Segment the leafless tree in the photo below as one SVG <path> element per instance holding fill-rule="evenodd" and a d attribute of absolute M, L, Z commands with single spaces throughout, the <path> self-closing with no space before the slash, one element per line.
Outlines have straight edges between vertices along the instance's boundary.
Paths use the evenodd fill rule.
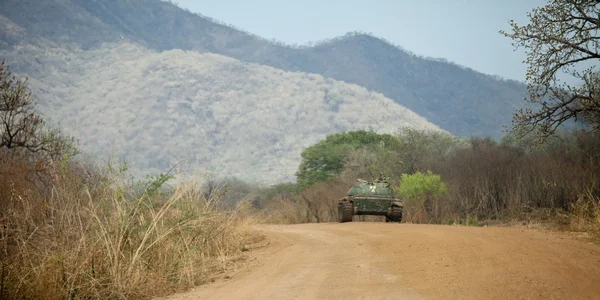
<path fill-rule="evenodd" d="M 16 149 L 18 150 L 22 149 L 27 150 L 31 153 L 48 157 L 58 156 L 68 149 L 73 149 L 73 140 L 62 135 L 60 131 L 56 129 L 52 129 L 47 126 L 41 116 L 36 113 L 34 109 L 34 97 L 28 89 L 26 84 L 27 80 L 19 80 L 13 76 L 4 60 L 0 64 L 0 148 Z"/>
<path fill-rule="evenodd" d="M 524 62 L 528 64 L 526 79 L 530 95 L 527 101 L 539 106 L 539 109 L 526 108 L 516 112 L 513 121 L 513 132 L 524 135 L 535 130 L 541 143 L 554 133 L 559 126 L 568 120 L 582 121 L 590 126 L 585 131 L 600 131 L 600 100 L 598 94 L 600 87 L 600 75 L 595 67 L 600 59 L 599 43 L 600 15 L 600 3 L 596 0 L 549 0 L 547 4 L 528 13 L 530 23 L 524 26 L 519 26 L 511 19 L 512 33 L 500 31 L 503 35 L 512 38 L 515 48 L 526 47 L 527 58 Z M 576 85 L 563 82 L 557 77 L 560 73 L 572 76 L 581 83 Z"/>
<path fill-rule="evenodd" d="M 309 213 L 314 217 L 317 223 L 321 223 L 322 219 L 322 215 L 324 210 L 323 202 L 323 198 L 321 198 L 321 194 L 317 188 L 313 186 L 303 191 L 299 196 L 304 202 L 307 208 Z"/>

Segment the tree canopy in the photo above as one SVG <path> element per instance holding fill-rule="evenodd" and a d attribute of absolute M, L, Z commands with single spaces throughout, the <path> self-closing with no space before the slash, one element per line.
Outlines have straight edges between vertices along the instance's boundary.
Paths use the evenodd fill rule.
<path fill-rule="evenodd" d="M 304 187 L 311 185 L 317 182 L 325 181 L 340 173 L 343 169 L 349 152 L 360 147 L 370 145 L 380 145 L 386 147 L 395 145 L 399 142 L 393 135 L 387 134 L 379 134 L 375 132 L 359 130 L 357 131 L 343 132 L 329 135 L 323 140 L 314 145 L 307 148 L 301 153 L 302 159 L 296 174 L 299 186 Z"/>
<path fill-rule="evenodd" d="M 587 127 L 586 131 L 600 131 L 600 101 L 598 93 L 600 89 L 600 75 L 596 67 L 600 58 L 600 36 L 598 35 L 600 27 L 600 3 L 596 0 L 551 0 L 544 6 L 528 13 L 530 23 L 521 27 L 511 20 L 512 33 L 500 31 L 503 35 L 511 38 L 516 48 L 522 47 L 526 48 L 528 69 L 526 76 L 529 92 L 528 101 L 538 107 L 518 110 L 513 119 L 513 132 L 519 132 L 524 135 L 535 130 L 541 142 L 554 133 L 559 126 L 570 120 L 582 121 Z M 560 76 L 571 76 L 579 83 L 569 84 L 561 80 Z"/>

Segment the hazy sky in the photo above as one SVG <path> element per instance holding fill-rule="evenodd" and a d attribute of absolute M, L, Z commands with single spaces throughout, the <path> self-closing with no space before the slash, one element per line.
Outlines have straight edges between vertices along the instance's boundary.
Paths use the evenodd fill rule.
<path fill-rule="evenodd" d="M 430 57 L 442 58 L 471 68 L 484 73 L 498 75 L 507 78 L 524 81 L 526 66 L 522 64 L 525 56 L 523 50 L 515 52 L 510 39 L 501 35 L 498 31 L 502 29 L 509 30 L 508 20 L 512 19 L 523 25 L 528 21 L 526 14 L 533 8 L 544 5 L 545 1 L 541 0 L 351 0 L 299 0 L 295 1 L 283 0 L 174 0 L 179 6 L 235 26 L 268 39 L 274 38 L 283 42 L 302 44 L 342 35 L 351 31 L 367 32 L 386 39 L 414 53 Z"/>

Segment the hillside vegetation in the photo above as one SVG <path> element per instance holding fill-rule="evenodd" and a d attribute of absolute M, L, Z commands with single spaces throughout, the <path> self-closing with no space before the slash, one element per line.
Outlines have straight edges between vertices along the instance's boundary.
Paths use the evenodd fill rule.
<path fill-rule="evenodd" d="M 30 81 L 32 91 L 38 97 L 43 114 L 66 129 L 68 133 L 78 138 L 84 151 L 102 157 L 112 155 L 133 163 L 138 175 L 168 171 L 176 163 L 185 162 L 179 166 L 199 166 L 215 173 L 217 177 L 231 176 L 252 182 L 270 184 L 294 179 L 294 173 L 300 161 L 301 151 L 330 133 L 361 129 L 387 133 L 395 132 L 401 127 L 410 126 L 440 130 L 416 114 L 379 94 L 358 86 L 332 80 L 313 74 L 287 72 L 269 67 L 246 63 L 216 54 L 204 54 L 174 50 L 159 53 L 124 42 L 86 51 L 62 50 L 58 48 L 47 50 L 31 46 L 8 54 L 8 62 L 15 62 L 15 69 L 32 75 Z"/>
<path fill-rule="evenodd" d="M 9 49 L 17 45 L 32 43 L 68 45 L 89 49 L 95 48 L 105 42 L 116 42 L 124 39 L 160 51 L 178 49 L 216 53 L 289 71 L 298 71 L 321 74 L 322 76 L 357 84 L 382 94 L 454 134 L 467 136 L 474 135 L 498 137 L 502 135 L 503 125 L 509 125 L 514 111 L 523 105 L 522 99 L 527 95 L 525 84 L 487 75 L 441 60 L 420 57 L 379 38 L 364 34 L 350 34 L 319 43 L 312 47 L 294 47 L 263 39 L 179 8 L 171 3 L 155 0 L 129 0 L 97 1 L 75 0 L 65 1 L 51 0 L 42 2 L 30 0 L 11 0 L 0 3 L 0 13 L 11 22 L 12 33 L 19 28 L 19 34 L 0 36 L 0 48 Z"/>

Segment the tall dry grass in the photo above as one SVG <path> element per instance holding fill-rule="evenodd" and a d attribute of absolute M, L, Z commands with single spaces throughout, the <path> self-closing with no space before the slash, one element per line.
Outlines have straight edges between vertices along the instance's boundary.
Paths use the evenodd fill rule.
<path fill-rule="evenodd" d="M 2 201 L 0 240 L 0 299 L 79 299 L 88 298 L 111 299 L 143 299 L 175 292 L 203 283 L 213 275 L 223 271 L 242 254 L 246 247 L 258 238 L 251 229 L 254 220 L 247 212 L 243 202 L 234 210 L 223 210 L 219 204 L 220 197 L 205 198 L 196 181 L 181 182 L 171 191 L 164 193 L 148 188 L 138 192 L 122 175 L 109 172 L 82 180 L 82 173 L 58 166 L 52 166 L 46 191 L 32 193 L 31 185 L 10 184 L 11 190 Z M 4 183 L 24 177 L 33 178 L 34 172 L 20 177 L 0 172 Z"/>
<path fill-rule="evenodd" d="M 262 212 L 264 216 L 263 223 L 270 224 L 289 224 L 310 223 L 314 219 L 306 203 L 295 197 L 289 197 L 275 196 L 269 200 Z"/>
<path fill-rule="evenodd" d="M 600 240 L 600 197 L 594 194 L 594 188 L 590 188 L 580 194 L 576 202 L 572 204 L 571 212 L 569 216 L 569 225 L 570 229 L 578 231 L 584 231 L 593 232 Z"/>

